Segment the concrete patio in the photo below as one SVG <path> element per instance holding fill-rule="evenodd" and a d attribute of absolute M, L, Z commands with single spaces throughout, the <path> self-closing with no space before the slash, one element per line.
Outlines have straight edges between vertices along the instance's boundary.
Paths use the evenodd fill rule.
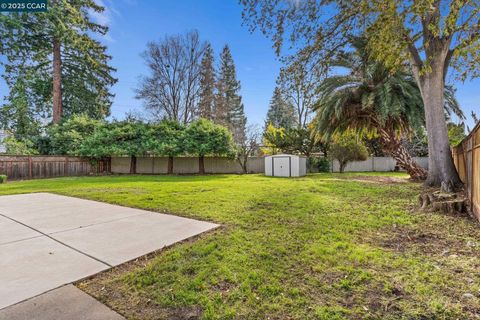
<path fill-rule="evenodd" d="M 75 198 L 45 193 L 0 196 L 0 294 L 0 310 L 59 287 L 90 276 L 102 271 L 217 227 L 215 224 L 184 218 Z M 0 316 L 7 311 L 12 312 L 12 307 L 0 311 Z M 21 304 L 28 308 L 28 301 Z"/>

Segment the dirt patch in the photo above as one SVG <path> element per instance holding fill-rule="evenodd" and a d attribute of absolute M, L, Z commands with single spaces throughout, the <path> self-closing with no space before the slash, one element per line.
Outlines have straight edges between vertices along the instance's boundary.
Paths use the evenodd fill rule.
<path fill-rule="evenodd" d="M 366 182 L 381 184 L 404 184 L 409 182 L 409 180 L 407 179 L 393 177 L 381 176 L 355 176 L 355 178 L 349 180 L 353 181 Z"/>
<path fill-rule="evenodd" d="M 370 244 L 378 246 L 393 251 L 402 253 L 407 251 L 420 253 L 424 255 L 433 256 L 448 256 L 453 254 L 465 256 L 477 256 L 480 250 L 480 243 L 466 240 L 454 236 L 449 237 L 435 229 L 426 229 L 422 230 L 396 226 L 386 228 L 377 233 L 377 236 L 367 241 Z"/>

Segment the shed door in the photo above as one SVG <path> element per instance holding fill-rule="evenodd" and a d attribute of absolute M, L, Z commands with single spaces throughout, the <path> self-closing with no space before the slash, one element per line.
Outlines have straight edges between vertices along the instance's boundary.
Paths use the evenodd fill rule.
<path fill-rule="evenodd" d="M 273 176 L 289 177 L 291 176 L 290 171 L 291 173 L 290 162 L 290 158 L 288 157 L 274 157 L 273 160 Z"/>

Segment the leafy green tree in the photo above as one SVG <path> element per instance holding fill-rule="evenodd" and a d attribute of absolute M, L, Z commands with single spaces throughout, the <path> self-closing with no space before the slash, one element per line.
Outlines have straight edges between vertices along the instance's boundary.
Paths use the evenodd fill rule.
<path fill-rule="evenodd" d="M 0 107 L 0 125 L 3 130 L 13 133 L 16 139 L 31 139 L 32 137 L 39 136 L 41 131 L 42 110 L 39 110 L 36 106 L 35 101 L 31 101 L 31 96 L 28 91 L 28 81 L 25 76 L 17 78 L 17 79 L 6 98 L 6 103 Z"/>
<path fill-rule="evenodd" d="M 215 124 L 212 122 L 201 118 L 188 125 L 185 131 L 183 144 L 187 154 L 195 155 L 199 157 L 199 174 L 205 174 L 204 157 L 209 155 L 218 156 L 232 155 L 234 152 L 233 139 L 231 133 L 223 126 Z"/>
<path fill-rule="evenodd" d="M 292 128 L 296 126 L 295 119 L 295 111 L 293 105 L 284 98 L 282 93 L 279 87 L 276 87 L 273 94 L 267 114 L 267 117 L 265 123 L 265 130 L 269 124 L 270 124 L 277 128 L 283 128 L 287 129 Z"/>
<path fill-rule="evenodd" d="M 86 114 L 93 118 L 100 119 L 109 115 L 112 95 L 108 89 L 117 81 L 112 76 L 113 69 L 109 64 L 110 57 L 106 52 L 106 47 L 92 37 L 96 35 L 106 35 L 108 28 L 92 21 L 90 12 L 100 13 L 105 9 L 92 0 L 69 1 L 65 0 L 54 0 L 49 3 L 49 11 L 34 14 L 26 13 L 9 13 L 0 15 L 0 53 L 8 58 L 4 61 L 5 73 L 4 78 L 11 90 L 23 74 L 28 74 L 32 79 L 28 93 L 34 95 L 33 99 L 52 111 L 54 124 L 60 122 L 63 116 L 82 113 Z M 21 69 L 21 73 L 16 72 Z"/>
<path fill-rule="evenodd" d="M 309 157 L 314 153 L 322 152 L 326 157 L 328 150 L 328 140 L 324 141 L 318 139 L 312 131 L 312 127 L 307 125 L 307 128 L 295 128 L 287 129 L 285 133 L 286 143 L 286 147 L 284 150 L 284 152 L 303 155 Z"/>
<path fill-rule="evenodd" d="M 464 123 L 456 124 L 452 122 L 449 122 L 447 128 L 448 126 L 448 135 L 451 147 L 452 146 L 456 146 L 463 141 L 463 140 L 466 136 L 465 131 L 465 127 Z"/>
<path fill-rule="evenodd" d="M 99 128 L 103 123 L 99 120 L 93 119 L 85 115 L 75 115 L 57 124 L 53 124 L 48 130 L 48 134 L 50 141 L 50 154 L 65 155 L 79 155 L 83 142 Z"/>
<path fill-rule="evenodd" d="M 214 121 L 219 124 L 223 125 L 231 131 L 235 142 L 240 143 L 245 139 L 246 129 L 246 118 L 244 110 L 244 106 L 242 102 L 242 98 L 239 93 L 241 88 L 240 82 L 237 78 L 235 64 L 229 47 L 226 45 L 223 49 L 220 58 L 220 68 L 217 83 L 216 112 Z"/>
<path fill-rule="evenodd" d="M 300 154 L 309 157 L 314 153 L 322 153 L 326 156 L 328 152 L 328 142 L 322 141 L 315 136 L 311 130 L 311 126 L 304 128 L 291 128 L 287 129 L 283 128 L 276 128 L 272 125 L 268 125 L 263 137 L 264 148 L 262 149 L 265 154 L 275 154 L 281 152 L 291 154 Z"/>
<path fill-rule="evenodd" d="M 346 132 L 336 136 L 333 140 L 330 146 L 329 155 L 330 159 L 339 161 L 339 167 L 340 173 L 343 173 L 345 168 L 349 162 L 356 161 L 363 161 L 368 159 L 368 151 L 363 142 L 359 140 L 356 134 Z"/>
<path fill-rule="evenodd" d="M 38 154 L 38 152 L 34 144 L 31 140 L 25 139 L 18 140 L 13 136 L 7 136 L 9 137 L 4 138 L 2 143 L 3 143 L 6 150 L 6 154 L 13 155 L 34 155 Z"/>
<path fill-rule="evenodd" d="M 258 28 L 273 39 L 277 53 L 280 54 L 286 38 L 292 41 L 291 46 L 299 49 L 294 55 L 300 59 L 313 56 L 318 63 L 328 66 L 333 55 L 338 49 L 348 47 L 349 38 L 367 30 L 368 44 L 374 58 L 383 62 L 388 69 L 401 68 L 407 62 L 422 93 L 429 148 L 429 169 L 426 184 L 432 186 L 448 185 L 460 187 L 461 183 L 454 165 L 450 149 L 445 115 L 443 111 L 446 74 L 456 74 L 463 79 L 477 77 L 480 73 L 480 3 L 476 1 L 453 0 L 409 1 L 379 0 L 325 1 L 297 1 L 293 3 L 289 0 L 239 0 L 244 6 L 244 17 L 253 29 Z"/>
<path fill-rule="evenodd" d="M 263 143 L 264 147 L 261 148 L 264 154 L 273 155 L 283 152 L 283 151 L 286 146 L 285 139 L 285 129 L 280 127 L 279 129 L 272 124 L 268 124 L 264 132 L 263 137 Z"/>
<path fill-rule="evenodd" d="M 151 143 L 145 148 L 150 152 L 156 155 L 168 157 L 168 173 L 173 174 L 173 158 L 183 153 L 184 151 L 183 141 L 185 132 L 185 126 L 177 121 L 168 120 L 164 120 L 159 123 L 154 125 L 149 128 L 151 132 L 148 135 L 150 139 L 147 140 Z"/>
<path fill-rule="evenodd" d="M 137 156 L 145 155 L 149 149 L 153 144 L 151 135 L 152 131 L 146 124 L 136 121 L 121 121 L 119 122 L 107 123 L 95 130 L 93 134 L 87 137 L 82 144 L 80 148 L 81 155 L 97 158 L 101 158 L 113 156 L 131 156 L 130 173 L 136 174 L 136 160 Z"/>

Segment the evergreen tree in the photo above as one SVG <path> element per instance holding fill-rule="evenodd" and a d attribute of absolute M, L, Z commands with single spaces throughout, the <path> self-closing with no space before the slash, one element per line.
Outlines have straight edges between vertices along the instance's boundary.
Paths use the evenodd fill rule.
<path fill-rule="evenodd" d="M 274 90 L 273 96 L 270 102 L 270 104 L 265 125 L 265 129 L 270 124 L 277 128 L 282 128 L 289 129 L 295 126 L 295 113 L 293 105 L 286 101 L 283 96 L 280 88 L 276 87 Z"/>
<path fill-rule="evenodd" d="M 33 107 L 34 103 L 30 100 L 30 96 L 27 88 L 28 84 L 28 80 L 23 77 L 19 77 L 12 87 L 8 96 L 6 97 L 7 103 L 0 108 L 0 128 L 14 134 L 15 138 L 20 140 L 29 139 L 40 134 L 41 122 L 41 110 L 37 110 Z"/>
<path fill-rule="evenodd" d="M 200 73 L 200 83 L 199 104 L 198 108 L 200 117 L 205 118 L 209 120 L 213 119 L 214 106 L 215 94 L 215 80 L 214 59 L 214 55 L 213 50 L 210 44 L 208 44 L 205 50 L 203 58 L 201 62 Z"/>
<path fill-rule="evenodd" d="M 112 96 L 108 89 L 117 81 L 112 76 L 114 69 L 107 64 L 111 58 L 106 52 L 106 47 L 97 40 L 93 39 L 92 35 L 105 35 L 109 28 L 91 21 L 89 11 L 100 13 L 105 9 L 92 0 L 79 0 L 74 2 L 65 0 L 56 0 L 49 3 L 49 11 L 35 14 L 23 13 L 9 13 L 0 16 L 0 53 L 6 57 L 4 78 L 11 91 L 17 80 L 17 68 L 21 67 L 24 72 L 30 74 L 35 80 L 36 88 L 29 87 L 26 92 L 36 96 L 30 99 L 36 100 L 36 108 L 47 108 L 52 111 L 53 122 L 58 123 L 65 116 L 81 113 L 87 114 L 93 118 L 102 118 L 109 115 Z"/>
<path fill-rule="evenodd" d="M 216 113 L 215 118 L 217 122 L 227 127 L 233 134 L 234 140 L 237 144 L 245 140 L 246 120 L 244 110 L 244 106 L 239 92 L 241 88 L 240 81 L 237 80 L 235 67 L 232 55 L 227 44 L 223 49 L 220 58 L 220 66 L 219 77 L 217 83 Z"/>

